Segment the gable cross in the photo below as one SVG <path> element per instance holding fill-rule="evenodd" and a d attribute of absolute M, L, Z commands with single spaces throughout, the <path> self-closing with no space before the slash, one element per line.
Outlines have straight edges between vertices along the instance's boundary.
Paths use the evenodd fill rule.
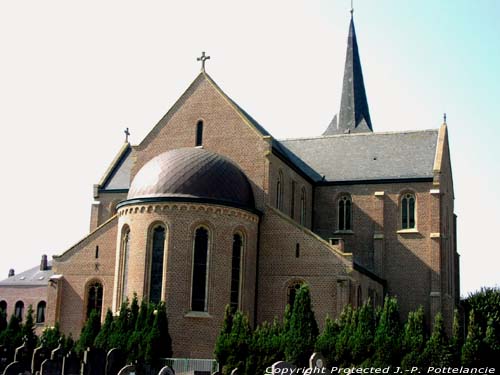
<path fill-rule="evenodd" d="M 124 131 L 126 137 L 125 140 L 126 144 L 128 142 L 129 134 L 130 136 L 129 128 L 127 127 Z"/>
<path fill-rule="evenodd" d="M 211 56 L 206 56 L 204 51 L 203 50 L 201 57 L 199 57 L 198 56 L 197 61 L 201 61 L 202 65 L 201 71 L 205 71 L 205 61 L 211 58 L 209 57 Z"/>

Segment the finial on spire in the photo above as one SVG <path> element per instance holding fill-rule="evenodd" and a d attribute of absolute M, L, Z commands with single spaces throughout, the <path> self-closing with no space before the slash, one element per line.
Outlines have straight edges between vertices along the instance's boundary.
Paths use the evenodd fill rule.
<path fill-rule="evenodd" d="M 128 143 L 128 139 L 130 135 L 129 128 L 127 127 L 124 131 L 126 137 L 125 139 L 125 143 Z"/>
<path fill-rule="evenodd" d="M 443 123 L 446 124 L 447 122 L 447 115 L 445 112 L 443 115 Z"/>
<path fill-rule="evenodd" d="M 350 7 L 351 19 L 353 16 L 354 9 L 353 6 L 353 0 L 351 0 L 351 9 Z"/>
<path fill-rule="evenodd" d="M 211 58 L 209 57 L 211 56 L 206 56 L 204 51 L 203 51 L 201 56 L 197 58 L 197 61 L 201 61 L 202 65 L 201 71 L 202 70 L 204 73 L 205 69 L 205 61 Z"/>

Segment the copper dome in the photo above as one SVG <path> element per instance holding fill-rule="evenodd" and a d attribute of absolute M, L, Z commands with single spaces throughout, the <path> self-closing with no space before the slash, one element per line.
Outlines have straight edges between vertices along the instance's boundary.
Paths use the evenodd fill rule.
<path fill-rule="evenodd" d="M 127 200 L 140 200 L 144 199 L 151 200 L 171 200 L 204 201 L 254 209 L 254 198 L 251 186 L 245 174 L 230 160 L 216 153 L 199 148 L 181 148 L 162 153 L 145 164 L 134 177 L 129 190 Z"/>

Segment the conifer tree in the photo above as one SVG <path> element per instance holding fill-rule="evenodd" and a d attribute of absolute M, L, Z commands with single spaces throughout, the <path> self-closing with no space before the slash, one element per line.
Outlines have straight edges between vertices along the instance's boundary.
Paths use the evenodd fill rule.
<path fill-rule="evenodd" d="M 95 340 L 94 345 L 97 349 L 98 348 L 105 350 L 106 352 L 110 350 L 109 342 L 112 328 L 113 319 L 113 315 L 110 309 L 108 307 L 106 314 L 105 320 L 102 326 L 100 331 Z"/>
<path fill-rule="evenodd" d="M 0 335 L 7 327 L 7 316 L 6 311 L 2 310 L 0 310 Z"/>
<path fill-rule="evenodd" d="M 468 331 L 466 339 L 464 344 L 462 348 L 462 365 L 470 367 L 480 366 L 482 362 L 482 353 L 483 347 L 482 332 L 481 328 L 477 322 L 476 322 L 474 309 L 471 309 L 469 316 Z"/>
<path fill-rule="evenodd" d="M 373 367 L 398 366 L 400 363 L 401 329 L 399 317 L 399 308 L 396 298 L 392 297 L 386 297 L 380 315 L 375 333 L 374 344 L 375 349 L 373 359 Z"/>
<path fill-rule="evenodd" d="M 282 346 L 282 341 L 283 329 L 275 317 L 273 323 L 264 322 L 254 330 L 251 338 L 246 367 L 246 374 L 264 374 L 267 368 L 276 362 L 284 359 L 284 355 L 281 350 Z"/>
<path fill-rule="evenodd" d="M 353 336 L 358 313 L 350 304 L 344 306 L 344 308 L 338 320 L 339 332 L 336 339 L 335 354 L 335 363 L 342 367 L 348 366 L 352 364 L 352 358 L 351 337 Z"/>
<path fill-rule="evenodd" d="M 26 340 L 26 344 L 29 349 L 33 350 L 36 346 L 38 339 L 35 333 L 35 325 L 33 316 L 33 312 L 32 305 L 29 305 L 28 308 L 25 321 L 21 328 L 21 337 Z"/>
<path fill-rule="evenodd" d="M 168 322 L 166 308 L 164 303 L 160 302 L 157 306 L 153 325 L 149 333 L 146 338 L 145 362 L 151 365 L 156 369 L 159 369 L 160 359 L 170 357 L 172 356 L 172 350 L 171 339 L 168 330 Z"/>
<path fill-rule="evenodd" d="M 236 311 L 234 315 L 230 334 L 229 335 L 228 343 L 232 348 L 228 357 L 227 362 L 223 369 L 223 373 L 229 374 L 233 369 L 238 368 L 242 372 L 245 370 L 248 351 L 252 337 L 250 325 L 247 317 L 240 311 Z"/>
<path fill-rule="evenodd" d="M 47 327 L 44 329 L 40 338 L 40 341 L 45 343 L 45 346 L 51 351 L 57 347 L 60 339 L 62 335 L 60 331 L 59 324 L 57 321 L 54 327 Z"/>
<path fill-rule="evenodd" d="M 370 301 L 368 299 L 357 312 L 357 317 L 354 322 L 353 333 L 349 341 L 349 346 L 352 352 L 353 365 L 361 365 L 373 356 L 373 343 L 375 330 L 374 311 Z"/>
<path fill-rule="evenodd" d="M 19 320 L 15 315 L 11 315 L 9 322 L 6 329 L 0 334 L 0 345 L 4 345 L 13 351 L 22 344 L 21 326 Z"/>
<path fill-rule="evenodd" d="M 452 365 L 452 354 L 450 351 L 450 347 L 445 332 L 443 318 L 441 313 L 437 313 L 435 317 L 433 330 L 431 335 L 425 346 L 424 357 L 428 366 L 437 367 L 444 367 Z"/>
<path fill-rule="evenodd" d="M 71 333 L 68 333 L 70 334 L 66 337 L 62 336 L 63 338 L 63 346 L 65 353 L 69 353 L 71 350 L 72 352 L 75 347 L 75 342 L 73 338 Z"/>
<path fill-rule="evenodd" d="M 308 286 L 304 284 L 297 290 L 293 306 L 288 330 L 285 334 L 286 340 L 284 353 L 286 360 L 294 364 L 299 367 L 304 367 L 308 365 L 308 359 L 313 352 L 315 343 L 318 335 L 318 328 L 312 308 L 310 294 Z"/>
<path fill-rule="evenodd" d="M 456 367 L 460 365 L 461 361 L 461 351 L 463 344 L 463 327 L 460 320 L 460 315 L 457 309 L 455 309 L 454 314 L 452 332 L 452 336 L 450 340 L 450 350 L 452 357 L 452 365 Z"/>
<path fill-rule="evenodd" d="M 91 311 L 90 315 L 82 329 L 78 342 L 76 346 L 76 352 L 80 353 L 84 352 L 88 347 L 92 347 L 94 343 L 95 339 L 99 333 L 101 326 L 100 319 L 98 311 L 94 309 Z"/>
<path fill-rule="evenodd" d="M 336 348 L 337 338 L 339 334 L 340 330 L 338 323 L 327 316 L 323 332 L 319 335 L 315 346 L 315 350 L 321 353 L 324 357 L 328 365 L 332 367 L 339 365 L 336 361 Z"/>
<path fill-rule="evenodd" d="M 134 331 L 135 327 L 138 317 L 140 308 L 138 302 L 137 294 L 134 292 L 132 300 L 130 306 L 128 314 L 129 314 L 128 319 L 128 325 L 127 330 L 131 333 Z"/>
<path fill-rule="evenodd" d="M 410 369 L 415 366 L 420 367 L 424 366 L 424 360 L 423 353 L 425 348 L 426 340 L 424 318 L 424 311 L 422 305 L 415 311 L 409 313 L 407 322 L 404 326 L 402 345 L 403 356 L 401 366 L 405 370 Z"/>
<path fill-rule="evenodd" d="M 489 319 L 484 340 L 485 354 L 485 360 L 484 364 L 490 367 L 500 369 L 500 343 L 497 335 L 495 331 L 494 319 Z"/>
<path fill-rule="evenodd" d="M 127 349 L 127 344 L 129 337 L 129 317 L 130 313 L 129 302 L 127 298 L 121 305 L 118 316 L 114 319 L 112 324 L 111 333 L 109 337 L 109 348 L 116 348 L 120 349 L 124 351 Z"/>
<path fill-rule="evenodd" d="M 233 348 L 231 347 L 230 338 L 233 322 L 234 317 L 233 310 L 230 305 L 226 305 L 225 310 L 224 317 L 221 330 L 217 338 L 215 346 L 214 355 L 222 369 L 226 365 L 229 357 Z"/>
<path fill-rule="evenodd" d="M 134 363 L 136 361 L 140 362 L 144 362 L 145 353 L 146 347 L 146 337 L 149 333 L 152 327 L 152 321 L 149 317 L 149 313 L 154 316 L 153 311 L 145 300 L 143 300 L 140 305 L 138 317 L 137 316 L 135 327 L 129 339 L 127 346 L 127 359 L 130 363 Z M 151 326 L 147 325 L 151 322 Z"/>

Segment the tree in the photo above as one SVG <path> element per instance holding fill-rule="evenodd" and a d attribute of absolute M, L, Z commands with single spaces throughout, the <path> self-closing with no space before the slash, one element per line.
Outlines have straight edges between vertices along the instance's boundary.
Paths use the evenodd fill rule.
<path fill-rule="evenodd" d="M 171 339 L 168 330 L 168 322 L 166 308 L 164 303 L 160 302 L 157 306 L 153 326 L 146 338 L 145 362 L 153 366 L 153 368 L 159 369 L 160 359 L 170 357 L 172 356 L 172 350 Z"/>
<path fill-rule="evenodd" d="M 254 330 L 253 334 L 250 341 L 249 352 L 246 365 L 246 374 L 264 374 L 267 368 L 276 362 L 284 359 L 284 354 L 281 349 L 282 344 L 283 329 L 275 317 L 273 323 L 264 322 Z"/>
<path fill-rule="evenodd" d="M 154 319 L 154 310 L 144 299 L 140 306 L 139 311 L 134 330 L 131 335 L 127 345 L 128 361 L 133 364 L 135 361 L 144 362 L 146 347 L 146 337 L 151 330 Z"/>
<path fill-rule="evenodd" d="M 423 307 L 420 306 L 415 312 L 409 312 L 408 319 L 404 327 L 402 343 L 403 358 L 402 359 L 401 365 L 404 370 L 410 369 L 415 366 L 420 367 L 424 367 L 424 359 L 423 354 L 426 342 L 425 332 L 424 315 Z"/>
<path fill-rule="evenodd" d="M 445 331 L 443 319 L 441 313 L 437 313 L 435 317 L 433 330 L 431 335 L 425 346 L 424 355 L 425 360 L 428 366 L 437 367 L 446 367 L 452 365 L 452 355 Z"/>
<path fill-rule="evenodd" d="M 286 360 L 294 364 L 299 367 L 304 367 L 308 365 L 308 359 L 313 352 L 315 343 L 318 335 L 318 326 L 311 305 L 311 300 L 308 285 L 304 284 L 297 290 L 290 319 L 290 325 L 285 335 L 286 340 L 284 353 Z"/>
<path fill-rule="evenodd" d="M 231 352 L 233 348 L 231 347 L 230 338 L 233 322 L 234 317 L 233 310 L 230 305 L 226 305 L 225 310 L 224 317 L 221 330 L 217 338 L 215 346 L 214 355 L 217 360 L 222 368 L 226 365 Z"/>
<path fill-rule="evenodd" d="M 456 367 L 460 365 L 461 361 L 461 351 L 463 344 L 463 326 L 461 323 L 459 311 L 455 309 L 452 330 L 452 336 L 450 340 L 450 349 L 452 357 L 452 364 Z"/>
<path fill-rule="evenodd" d="M 59 324 L 57 321 L 54 327 L 47 327 L 44 329 L 40 338 L 40 341 L 51 351 L 57 347 L 59 343 L 59 339 L 63 336 L 62 335 L 60 331 Z"/>
<path fill-rule="evenodd" d="M 15 315 L 12 314 L 6 329 L 0 334 L 0 345 L 4 345 L 13 351 L 15 348 L 19 347 L 22 343 L 21 327 L 20 323 L 18 319 Z"/>
<path fill-rule="evenodd" d="M 386 297 L 384 303 L 377 326 L 375 333 L 374 344 L 375 349 L 373 359 L 373 366 L 375 367 L 396 366 L 400 364 L 401 329 L 399 317 L 399 309 L 397 299 L 393 297 Z"/>
<path fill-rule="evenodd" d="M 110 348 L 118 348 L 124 351 L 127 349 L 127 345 L 129 337 L 129 315 L 130 313 L 129 302 L 127 298 L 121 305 L 118 316 L 113 320 L 111 331 L 109 338 L 109 344 L 108 344 Z"/>
<path fill-rule="evenodd" d="M 353 333 L 349 341 L 349 346 L 352 351 L 352 359 L 354 365 L 361 365 L 371 357 L 373 353 L 373 343 L 375 330 L 374 311 L 371 303 L 368 299 L 357 312 L 357 316 L 353 323 Z"/>
<path fill-rule="evenodd" d="M 352 364 L 352 357 L 351 338 L 354 334 L 354 330 L 357 318 L 357 311 L 351 307 L 348 303 L 344 308 L 338 320 L 339 332 L 336 339 L 335 354 L 335 363 L 342 367 L 348 366 Z"/>
<path fill-rule="evenodd" d="M 231 330 L 227 342 L 231 348 L 226 364 L 223 368 L 223 374 L 229 374 L 233 369 L 237 368 L 242 372 L 245 370 L 247 357 L 251 339 L 252 338 L 250 325 L 247 316 L 240 311 L 236 311 L 234 315 Z"/>
<path fill-rule="evenodd" d="M 337 364 L 336 357 L 336 348 L 337 338 L 340 332 L 340 328 L 337 322 L 331 319 L 327 316 L 323 332 L 318 336 L 315 347 L 315 350 L 321 353 L 324 357 L 328 365 L 328 366 L 332 367 Z"/>
<path fill-rule="evenodd" d="M 500 344 L 497 333 L 495 331 L 495 326 L 492 318 L 488 322 L 485 336 L 484 340 L 485 352 L 485 364 L 493 368 L 500 368 Z"/>
<path fill-rule="evenodd" d="M 7 316 L 6 311 L 2 310 L 0 310 L 0 335 L 7 327 Z"/>
<path fill-rule="evenodd" d="M 481 355 L 483 347 L 482 336 L 482 332 L 481 327 L 477 323 L 475 317 L 475 310 L 473 309 L 469 313 L 468 331 L 466 339 L 464 344 L 462 348 L 462 365 L 471 367 L 480 366 L 482 362 L 482 357 Z"/>
<path fill-rule="evenodd" d="M 98 311 L 96 309 L 92 310 L 90 315 L 82 329 L 78 342 L 76 346 L 76 352 L 80 353 L 84 352 L 88 347 L 92 347 L 94 343 L 95 339 L 99 333 L 101 326 L 100 319 Z"/>
<path fill-rule="evenodd" d="M 38 339 L 35 333 L 35 325 L 33 315 L 33 310 L 30 304 L 27 311 L 25 322 L 21 327 L 21 337 L 26 340 L 26 344 L 29 349 L 33 350 L 36 346 Z"/>
<path fill-rule="evenodd" d="M 96 337 L 94 344 L 95 347 L 105 350 L 107 353 L 111 348 L 109 344 L 112 327 L 113 321 L 113 316 L 112 312 L 108 307 L 106 314 L 105 320 L 98 335 Z"/>

